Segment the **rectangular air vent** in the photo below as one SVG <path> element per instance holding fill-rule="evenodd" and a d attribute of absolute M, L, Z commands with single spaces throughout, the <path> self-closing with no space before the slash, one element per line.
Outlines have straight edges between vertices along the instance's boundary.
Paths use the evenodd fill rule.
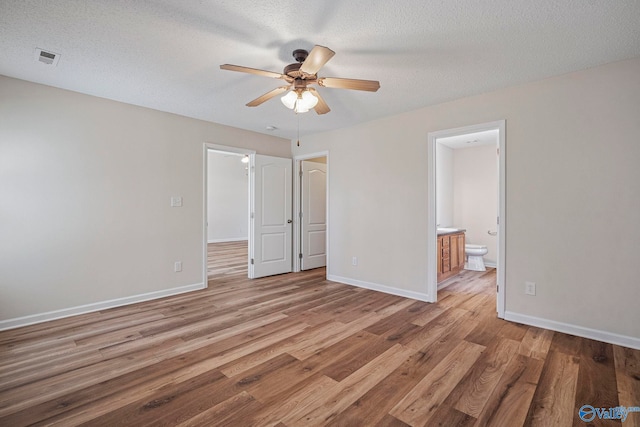
<path fill-rule="evenodd" d="M 44 64 L 56 66 L 59 60 L 60 54 L 39 48 L 35 48 L 34 57 L 35 60 Z"/>

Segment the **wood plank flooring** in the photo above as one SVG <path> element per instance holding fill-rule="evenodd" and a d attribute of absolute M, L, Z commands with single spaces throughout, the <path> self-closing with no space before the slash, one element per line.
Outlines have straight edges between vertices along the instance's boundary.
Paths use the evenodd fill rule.
<path fill-rule="evenodd" d="M 248 254 L 248 241 L 236 241 L 234 242 L 208 243 L 208 257 L 207 264 L 208 278 L 211 279 L 221 278 L 227 275 L 232 275 L 238 273 L 242 273 L 246 276 L 247 272 Z"/>
<path fill-rule="evenodd" d="M 48 425 L 135 426 L 153 425 L 206 426 L 522 426 L 583 426 L 577 410 L 586 403 L 595 407 L 640 406 L 640 351 L 503 321 L 495 317 L 495 270 L 484 273 L 464 271 L 439 293 L 439 304 L 430 304 L 326 281 L 324 269 L 254 280 L 246 280 L 246 245 L 235 243 L 210 246 L 209 289 L 26 327 L 0 333 L 0 426 Z M 629 414 L 624 426 L 640 426 L 640 413 Z M 590 425 L 623 425 L 618 421 L 595 419 Z"/>

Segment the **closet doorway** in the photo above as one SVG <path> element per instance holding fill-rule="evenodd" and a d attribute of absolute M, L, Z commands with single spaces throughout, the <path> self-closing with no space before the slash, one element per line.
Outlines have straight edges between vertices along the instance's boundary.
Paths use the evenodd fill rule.
<path fill-rule="evenodd" d="M 297 175 L 294 179 L 294 201 L 296 224 L 294 231 L 294 271 L 300 271 L 324 267 L 328 267 L 329 205 L 328 185 L 329 181 L 328 165 L 328 151 L 295 157 L 294 162 Z"/>

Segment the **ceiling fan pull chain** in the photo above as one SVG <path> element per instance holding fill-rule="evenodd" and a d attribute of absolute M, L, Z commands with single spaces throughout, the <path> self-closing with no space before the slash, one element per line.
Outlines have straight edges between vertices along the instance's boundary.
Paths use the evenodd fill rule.
<path fill-rule="evenodd" d="M 298 148 L 300 146 L 299 135 L 300 124 L 299 121 L 299 113 L 296 112 L 297 120 L 297 144 Z"/>

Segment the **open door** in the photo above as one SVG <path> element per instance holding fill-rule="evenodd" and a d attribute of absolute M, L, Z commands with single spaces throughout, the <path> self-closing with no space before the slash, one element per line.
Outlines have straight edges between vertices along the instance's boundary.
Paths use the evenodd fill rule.
<path fill-rule="evenodd" d="M 326 176 L 327 164 L 305 160 L 301 162 L 302 175 L 301 190 L 301 199 L 302 203 L 301 218 L 301 270 L 307 270 L 326 266 Z"/>
<path fill-rule="evenodd" d="M 291 272 L 292 268 L 292 171 L 292 159 L 260 155 L 254 155 L 254 165 L 251 169 L 251 190 L 252 194 L 251 213 L 251 232 L 253 243 L 250 249 L 250 258 L 249 273 L 250 279 Z"/>

